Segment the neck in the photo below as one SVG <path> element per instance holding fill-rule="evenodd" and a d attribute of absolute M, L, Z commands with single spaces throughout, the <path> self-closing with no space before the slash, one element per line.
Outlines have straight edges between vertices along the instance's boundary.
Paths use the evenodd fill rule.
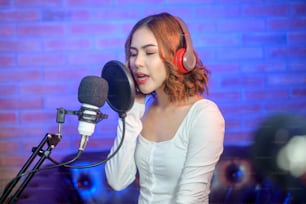
<path fill-rule="evenodd" d="M 156 101 L 155 101 L 156 103 L 155 104 L 159 107 L 164 109 L 165 108 L 169 107 L 169 106 L 174 104 L 170 102 L 169 97 L 167 94 L 165 94 L 163 90 L 161 91 L 156 91 Z"/>

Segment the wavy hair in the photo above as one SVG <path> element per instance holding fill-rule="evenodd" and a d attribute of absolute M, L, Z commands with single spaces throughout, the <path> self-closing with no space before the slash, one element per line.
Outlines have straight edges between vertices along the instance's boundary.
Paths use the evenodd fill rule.
<path fill-rule="evenodd" d="M 125 51 L 127 67 L 131 70 L 129 63 L 130 54 L 129 50 L 131 45 L 132 35 L 133 37 L 134 32 L 140 28 L 145 26 L 151 30 L 155 37 L 157 41 L 159 49 L 159 54 L 164 64 L 167 69 L 167 77 L 164 85 L 164 92 L 168 95 L 171 102 L 173 102 L 187 99 L 188 97 L 193 96 L 198 94 L 202 95 L 204 93 L 208 94 L 208 81 L 209 71 L 203 64 L 199 58 L 195 50 L 193 50 L 196 57 L 196 64 L 195 68 L 191 71 L 185 74 L 181 72 L 175 64 L 173 59 L 175 54 L 178 49 L 185 47 L 184 37 L 180 25 L 176 19 L 176 17 L 168 13 L 159 13 L 161 14 L 151 15 L 146 17 L 137 22 L 132 29 L 126 41 L 125 46 Z"/>

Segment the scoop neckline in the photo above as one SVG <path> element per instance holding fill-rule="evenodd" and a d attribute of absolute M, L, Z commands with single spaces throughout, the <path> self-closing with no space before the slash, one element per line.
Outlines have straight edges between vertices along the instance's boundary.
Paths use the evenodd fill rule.
<path fill-rule="evenodd" d="M 180 130 L 183 126 L 183 125 L 191 113 L 194 108 L 195 108 L 197 104 L 203 101 L 206 101 L 206 99 L 200 99 L 198 100 L 192 104 L 192 105 L 189 109 L 186 115 L 179 126 L 172 138 L 168 139 L 169 140 L 159 141 L 153 141 L 148 139 L 141 135 L 141 134 L 140 132 L 139 137 L 148 143 L 155 144 L 159 144 L 168 143 L 174 141 L 178 134 Z"/>

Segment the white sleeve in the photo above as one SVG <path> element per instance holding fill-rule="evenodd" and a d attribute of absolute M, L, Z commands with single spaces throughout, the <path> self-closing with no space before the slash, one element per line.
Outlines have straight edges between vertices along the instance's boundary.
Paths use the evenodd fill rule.
<path fill-rule="evenodd" d="M 110 186 L 115 190 L 122 190 L 134 181 L 136 173 L 136 166 L 134 156 L 137 138 L 140 133 L 142 129 L 142 123 L 140 119 L 144 115 L 145 105 L 135 102 L 131 110 L 127 114 L 125 121 L 126 125 L 125 132 L 125 137 L 123 143 L 116 155 L 106 162 L 105 167 L 105 171 L 107 180 Z M 117 130 L 117 136 L 115 139 L 114 144 L 109 154 L 110 155 L 117 149 L 119 145 L 122 138 L 123 128 L 123 123 L 121 119 L 119 119 Z"/>
<path fill-rule="evenodd" d="M 225 124 L 224 119 L 217 106 L 212 102 L 208 107 L 204 107 L 197 111 L 191 122 L 187 132 L 189 138 L 187 155 L 183 170 L 179 183 L 179 188 L 176 197 L 176 203 L 181 204 L 189 203 L 190 204 L 208 203 L 208 195 L 210 191 L 210 184 L 215 166 L 218 161 L 220 156 L 223 151 L 223 144 Z"/>

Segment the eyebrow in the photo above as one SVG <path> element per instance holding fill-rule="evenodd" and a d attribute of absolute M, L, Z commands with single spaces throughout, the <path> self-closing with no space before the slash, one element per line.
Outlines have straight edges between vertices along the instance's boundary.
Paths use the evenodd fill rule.
<path fill-rule="evenodd" d="M 157 45 L 153 44 L 147 44 L 143 46 L 140 48 L 144 49 L 148 47 L 155 46 L 153 47 L 157 47 Z M 130 49 L 136 49 L 137 51 L 137 48 L 130 46 Z"/>

